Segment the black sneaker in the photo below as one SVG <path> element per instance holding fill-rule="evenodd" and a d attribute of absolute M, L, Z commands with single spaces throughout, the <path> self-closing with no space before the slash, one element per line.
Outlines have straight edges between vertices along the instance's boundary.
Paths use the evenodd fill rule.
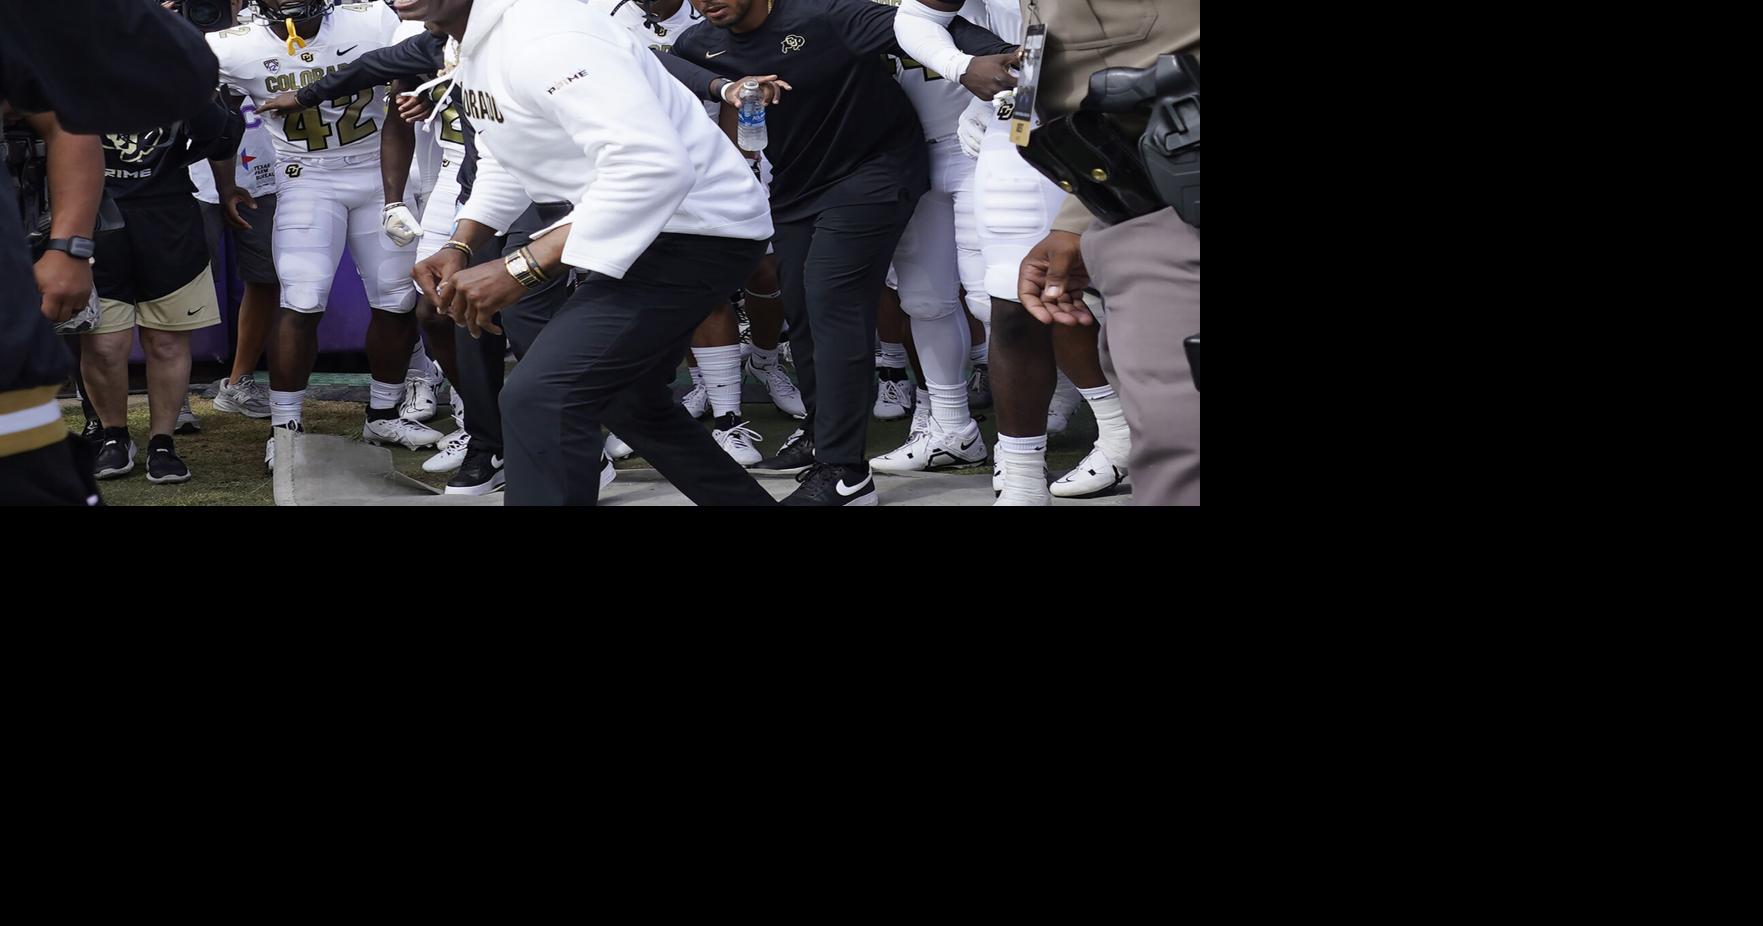
<path fill-rule="evenodd" d="M 138 450 L 126 427 L 105 428 L 102 433 L 102 442 L 99 448 L 94 466 L 94 476 L 98 479 L 106 479 L 119 477 L 132 471 L 135 465 L 134 458 Z"/>
<path fill-rule="evenodd" d="M 190 472 L 185 463 L 176 455 L 172 437 L 168 435 L 155 435 L 150 438 L 147 460 L 148 481 L 154 484 L 181 483 L 190 480 Z"/>
<path fill-rule="evenodd" d="M 880 503 L 868 465 L 846 466 L 816 464 L 798 477 L 799 488 L 780 503 L 785 506 L 826 507 L 861 506 L 876 506 Z"/>
<path fill-rule="evenodd" d="M 504 461 L 499 451 L 482 450 L 474 443 L 468 446 L 466 456 L 460 468 L 446 485 L 445 494 L 458 495 L 483 495 L 494 491 L 505 484 Z"/>
<path fill-rule="evenodd" d="M 802 473 L 814 464 L 814 444 L 812 434 L 798 428 L 786 441 L 775 456 L 752 465 L 749 471 L 765 475 L 792 475 Z"/>
<path fill-rule="evenodd" d="M 94 448 L 100 448 L 103 443 L 103 427 L 100 421 L 94 418 L 87 418 L 80 436 Z"/>

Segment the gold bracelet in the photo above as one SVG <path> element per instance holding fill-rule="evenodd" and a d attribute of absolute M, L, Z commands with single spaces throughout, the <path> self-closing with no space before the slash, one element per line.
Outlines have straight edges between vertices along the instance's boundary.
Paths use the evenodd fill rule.
<path fill-rule="evenodd" d="M 442 245 L 442 249 L 451 248 L 457 249 L 466 255 L 468 259 L 472 257 L 474 253 L 470 246 L 462 242 L 455 240 L 449 240 Z"/>
<path fill-rule="evenodd" d="M 541 282 L 548 282 L 550 278 L 548 274 L 543 271 L 539 263 L 530 251 L 529 247 L 523 247 L 518 250 L 519 254 L 526 259 L 530 270 Z"/>

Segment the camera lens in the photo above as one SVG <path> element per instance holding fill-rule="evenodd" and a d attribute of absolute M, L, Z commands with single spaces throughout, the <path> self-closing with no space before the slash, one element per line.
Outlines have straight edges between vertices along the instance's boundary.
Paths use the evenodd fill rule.
<path fill-rule="evenodd" d="M 227 5 L 219 0 L 184 0 L 182 7 L 185 16 L 198 28 L 206 31 L 224 25 L 227 14 Z"/>

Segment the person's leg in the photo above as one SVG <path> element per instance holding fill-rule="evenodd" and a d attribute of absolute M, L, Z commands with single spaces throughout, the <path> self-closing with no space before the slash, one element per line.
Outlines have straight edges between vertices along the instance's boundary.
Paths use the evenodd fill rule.
<path fill-rule="evenodd" d="M 100 329 L 84 335 L 80 360 L 85 387 L 102 426 L 108 428 L 127 428 L 128 359 L 134 338 L 134 306 L 114 302 L 104 306 Z M 128 318 L 131 327 L 120 330 L 101 330 L 113 318 Z"/>
<path fill-rule="evenodd" d="M 137 272 L 139 290 L 160 294 L 141 301 L 138 310 L 138 330 L 146 361 L 150 419 L 147 465 L 150 483 L 177 483 L 189 480 L 189 468 L 177 456 L 172 436 L 189 393 L 191 360 L 190 332 L 221 324 L 220 306 L 207 252 L 177 237 L 175 229 L 197 219 L 198 209 L 193 201 L 172 200 L 135 210 L 128 218 L 134 234 L 162 238 L 159 260 Z M 140 238 L 136 240 L 136 253 L 146 250 Z"/>
<path fill-rule="evenodd" d="M 280 178 L 271 244 L 276 274 L 280 284 L 280 304 L 273 320 L 269 349 L 271 426 L 300 429 L 304 397 L 317 352 L 317 332 L 349 234 L 349 210 L 339 196 L 336 171 L 307 164 L 299 174 Z"/>
<path fill-rule="evenodd" d="M 262 360 L 280 298 L 280 284 L 276 276 L 271 241 L 277 206 L 277 196 L 271 194 L 255 198 L 257 209 L 246 216 L 251 229 L 231 231 L 235 247 L 235 263 L 245 287 L 239 309 L 234 359 L 228 380 L 235 383 L 254 372 Z"/>
<path fill-rule="evenodd" d="M 665 386 L 682 358 L 692 333 L 711 308 L 748 274 L 763 245 L 754 242 L 663 234 L 619 281 L 594 273 L 582 282 L 541 332 L 505 384 L 502 402 L 509 482 L 508 504 L 593 504 L 596 500 L 603 442 L 599 426 L 602 418 L 664 475 L 699 504 L 760 504 L 771 500 L 671 398 Z"/>
<path fill-rule="evenodd" d="M 1127 473 L 1131 444 L 1130 433 L 1119 396 L 1104 375 L 1098 352 L 1099 327 L 1053 326 L 1053 341 L 1058 367 L 1084 402 L 1089 404 L 1097 424 L 1098 434 L 1094 450 L 1070 472 L 1056 481 L 1051 490 L 1056 497 L 1083 497 L 1110 489 L 1121 481 Z"/>
<path fill-rule="evenodd" d="M 909 364 L 909 352 L 905 344 L 909 327 L 909 321 L 902 307 L 894 270 L 891 266 L 877 304 L 877 317 L 875 359 L 876 393 L 873 409 L 873 416 L 880 420 L 893 420 L 905 416 L 914 407 L 917 396 L 912 381 L 907 378 L 906 370 Z"/>
<path fill-rule="evenodd" d="M 189 387 L 190 355 L 190 336 L 188 331 L 162 331 L 142 326 L 139 330 L 146 364 L 150 424 L 149 436 L 173 433 L 178 413 Z"/>
<path fill-rule="evenodd" d="M 800 471 L 812 461 L 818 402 L 813 331 L 807 308 L 805 265 L 814 237 L 814 222 L 810 220 L 788 223 L 774 223 L 773 260 L 784 315 L 790 325 L 792 357 L 803 408 L 803 419 L 799 430 L 779 446 L 777 454 L 756 465 L 755 470 L 786 474 Z M 755 356 L 764 348 L 760 323 L 754 320 Z M 749 297 L 749 317 L 753 318 L 753 299 Z"/>
<path fill-rule="evenodd" d="M 1131 464 L 1135 505 L 1200 505 L 1200 400 L 1183 342 L 1200 331 L 1200 234 L 1168 209 L 1111 227 L 1093 226 L 1081 239 L 1086 266 L 1104 301 L 1105 364 L 1110 364 L 1132 435 Z"/>
<path fill-rule="evenodd" d="M 406 376 L 418 335 L 414 310 L 417 294 L 410 274 L 416 251 L 415 242 L 399 247 L 383 234 L 383 193 L 378 172 L 356 168 L 338 172 L 340 195 L 347 197 L 349 248 L 360 275 L 372 311 L 365 340 L 371 374 L 370 399 L 363 431 L 365 439 L 380 443 L 397 443 L 410 449 L 434 445 L 445 436 L 440 431 L 401 417 L 400 408 L 406 397 Z M 433 411 L 432 398 L 427 409 Z"/>

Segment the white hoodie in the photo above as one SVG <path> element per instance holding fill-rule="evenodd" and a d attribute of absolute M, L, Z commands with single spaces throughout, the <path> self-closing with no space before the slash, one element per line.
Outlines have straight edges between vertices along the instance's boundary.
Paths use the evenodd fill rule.
<path fill-rule="evenodd" d="M 562 258 L 567 265 L 620 278 L 662 231 L 763 241 L 773 235 L 767 196 L 738 150 L 704 114 L 700 101 L 661 66 L 650 50 L 627 29 L 576 0 L 476 0 L 469 17 L 456 76 L 466 116 L 476 130 L 479 161 L 471 195 L 457 217 L 504 230 L 533 202 L 572 202 L 576 209 L 557 225 L 571 224 Z"/>

